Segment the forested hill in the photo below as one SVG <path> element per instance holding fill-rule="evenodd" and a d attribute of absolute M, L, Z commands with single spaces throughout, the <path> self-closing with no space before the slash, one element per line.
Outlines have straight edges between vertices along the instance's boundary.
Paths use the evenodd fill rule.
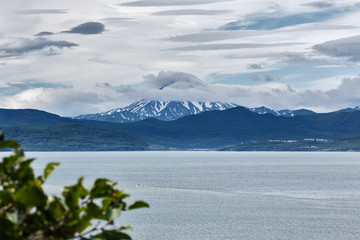
<path fill-rule="evenodd" d="M 335 140 L 360 136 L 360 112 L 338 112 L 323 114 L 314 114 L 291 117 L 278 117 L 271 114 L 258 114 L 240 106 L 229 110 L 204 112 L 200 114 L 188 116 L 172 121 L 163 121 L 152 119 L 129 123 L 113 123 L 63 118 L 56 115 L 36 110 L 9 110 L 1 109 L 0 114 L 0 127 L 8 137 L 19 139 L 24 142 L 27 148 L 41 151 L 46 150 L 138 150 L 175 148 L 176 149 L 213 149 L 252 141 L 275 140 L 293 140 L 316 139 Z"/>

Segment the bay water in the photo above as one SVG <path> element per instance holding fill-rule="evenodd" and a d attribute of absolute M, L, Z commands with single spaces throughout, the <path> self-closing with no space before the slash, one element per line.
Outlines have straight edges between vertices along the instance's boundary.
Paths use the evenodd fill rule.
<path fill-rule="evenodd" d="M 150 204 L 150 208 L 125 212 L 116 224 L 132 225 L 133 229 L 127 232 L 136 240 L 227 240 L 290 240 L 300 239 L 319 240 L 360 239 L 360 153 L 283 152 L 177 152 L 35 152 L 27 153 L 27 157 L 35 157 L 34 167 L 39 175 L 48 162 L 61 162 L 45 184 L 46 191 L 51 194 L 59 194 L 63 186 L 74 184 L 81 175 L 85 177 L 85 185 L 89 186 L 96 178 L 104 177 L 117 182 L 119 187 L 131 195 L 128 201 L 143 200 Z"/>

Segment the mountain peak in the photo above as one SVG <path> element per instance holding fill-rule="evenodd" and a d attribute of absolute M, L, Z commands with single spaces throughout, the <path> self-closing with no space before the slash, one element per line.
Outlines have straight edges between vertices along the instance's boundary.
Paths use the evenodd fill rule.
<path fill-rule="evenodd" d="M 212 102 L 190 101 L 165 101 L 149 100 L 143 99 L 126 107 L 122 108 L 113 109 L 109 111 L 101 113 L 93 114 L 81 115 L 74 118 L 79 119 L 83 119 L 104 121 L 115 122 L 130 122 L 142 120 L 149 118 L 154 118 L 165 121 L 174 120 L 188 115 L 192 115 L 207 111 L 220 110 L 224 110 L 238 106 L 237 104 L 224 103 L 220 102 Z"/>

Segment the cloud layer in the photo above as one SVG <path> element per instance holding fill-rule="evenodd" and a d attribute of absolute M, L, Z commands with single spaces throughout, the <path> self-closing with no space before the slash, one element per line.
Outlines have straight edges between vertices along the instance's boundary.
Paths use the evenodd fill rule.
<path fill-rule="evenodd" d="M 360 11 L 360 5 L 355 0 L 329 1 L 306 0 L 300 1 L 260 0 L 155 0 L 102 1 L 70 0 L 55 1 L 33 0 L 29 1 L 3 1 L 0 10 L 0 92 L 2 107 L 24 107 L 39 108 L 64 115 L 77 115 L 81 113 L 96 112 L 123 106 L 143 98 L 162 99 L 217 100 L 234 102 L 247 106 L 265 105 L 277 109 L 286 107 L 290 108 L 305 107 L 313 109 L 335 109 L 341 106 L 360 105 L 354 91 L 358 86 L 358 75 L 360 71 L 360 30 L 358 18 Z"/>
<path fill-rule="evenodd" d="M 267 106 L 276 109 L 293 109 L 306 108 L 318 111 L 330 111 L 351 106 L 356 106 L 360 101 L 360 96 L 357 91 L 360 87 L 360 77 L 350 78 L 343 79 L 340 85 L 335 88 L 326 91 L 316 90 L 299 90 L 287 84 L 278 83 L 276 78 L 272 76 L 267 76 L 259 77 L 259 81 L 267 82 L 257 86 L 250 87 L 219 84 L 209 84 L 190 74 L 178 72 L 161 72 L 157 75 L 149 75 L 144 77 L 144 84 L 142 89 L 136 89 L 129 86 L 124 86 L 116 91 L 112 90 L 110 84 L 106 83 L 99 84 L 91 90 L 85 91 L 81 91 L 71 88 L 63 88 L 59 89 L 51 88 L 36 88 L 23 91 L 11 97 L 2 97 L 2 107 L 6 106 L 10 108 L 37 108 L 58 113 L 64 116 L 74 116 L 80 113 L 100 112 L 108 110 L 112 108 L 119 107 L 119 101 L 128 104 L 141 98 L 159 100 L 182 100 L 205 101 L 218 101 L 235 103 L 249 107 Z"/>
<path fill-rule="evenodd" d="M 314 23 L 328 20 L 339 14 L 343 12 L 342 10 L 327 10 L 329 11 L 324 11 L 304 13 L 296 14 L 292 15 L 278 16 L 273 16 L 273 14 L 270 16 L 252 16 L 248 17 L 246 21 L 242 20 L 228 23 L 219 28 L 222 30 L 271 30 L 291 26 L 309 23 Z M 319 3 L 311 3 L 316 5 L 319 6 Z"/>
<path fill-rule="evenodd" d="M 129 2 L 121 4 L 121 5 L 125 6 L 142 7 L 164 6 L 180 6 L 193 5 L 197 5 L 213 3 L 225 1 L 232 1 L 230 0 L 176 0 L 172 1 L 164 0 L 146 0 L 148 1 L 140 0 L 142 1 L 137 1 Z"/>
<path fill-rule="evenodd" d="M 16 11 L 16 14 L 24 14 L 24 15 L 28 14 L 32 15 L 31 14 L 39 15 L 37 14 L 62 14 L 67 13 L 67 11 L 63 9 L 31 9 L 29 10 L 22 10 Z"/>
<path fill-rule="evenodd" d="M 99 34 L 106 30 L 104 24 L 98 22 L 86 22 L 75 27 L 68 31 L 63 31 L 63 33 L 71 33 L 88 35 L 89 34 Z"/>
<path fill-rule="evenodd" d="M 325 42 L 325 43 L 315 45 L 313 48 L 319 52 L 326 55 L 334 57 L 346 57 L 350 59 L 352 61 L 359 61 L 360 59 L 360 35 L 356 35 L 358 36 L 351 36 L 353 37 L 339 39 Z"/>
<path fill-rule="evenodd" d="M 68 48 L 78 46 L 77 44 L 65 41 L 53 41 L 45 38 L 37 37 L 39 38 L 29 39 L 23 38 L 15 39 L 11 39 L 9 40 L 5 43 L 0 44 L 0 57 L 7 57 L 12 56 L 21 55 L 28 52 L 33 51 L 41 50 L 48 47 L 53 47 L 62 48 L 66 47 Z"/>

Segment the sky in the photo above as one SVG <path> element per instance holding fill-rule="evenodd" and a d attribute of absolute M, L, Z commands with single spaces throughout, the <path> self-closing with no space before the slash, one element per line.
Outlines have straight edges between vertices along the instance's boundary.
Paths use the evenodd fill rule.
<path fill-rule="evenodd" d="M 212 101 L 235 103 L 247 107 L 265 106 L 274 109 L 296 109 L 305 108 L 319 112 L 327 112 L 360 105 L 360 1 L 346 0 L 311 1 L 249 0 L 64 0 L 59 1 L 39 0 L 1 1 L 0 16 L 0 108 L 34 108 L 65 116 L 76 116 L 81 114 L 101 112 L 125 106 L 142 99 L 155 100 Z"/>

